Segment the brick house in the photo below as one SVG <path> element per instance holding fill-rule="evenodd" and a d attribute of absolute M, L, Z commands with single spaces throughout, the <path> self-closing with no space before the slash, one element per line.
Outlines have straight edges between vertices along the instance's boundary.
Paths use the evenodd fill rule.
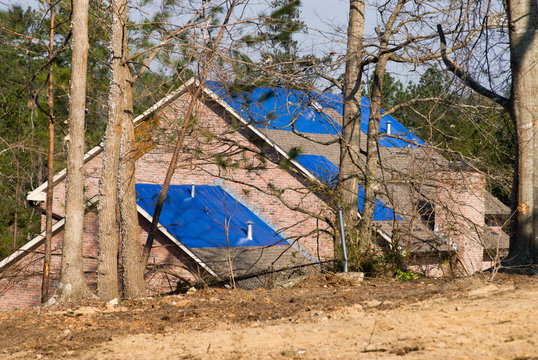
<path fill-rule="evenodd" d="M 282 89 L 260 89 L 244 94 L 230 93 L 218 83 L 208 82 L 203 86 L 203 97 L 196 101 L 195 122 L 189 129 L 163 212 L 146 274 L 149 294 L 173 291 L 186 282 L 213 279 L 229 281 L 231 275 L 238 279 L 238 285 L 248 287 L 261 286 L 272 278 L 263 275 L 266 270 L 304 271 L 334 258 L 334 213 L 328 205 L 334 202 L 333 189 L 339 154 L 337 139 L 341 118 L 341 99 L 334 95 Z M 490 266 L 499 249 L 507 248 L 507 237 L 498 225 L 509 210 L 484 189 L 484 176 L 471 168 L 449 163 L 392 117 L 385 116 L 380 129 L 385 134 L 380 140 L 381 169 L 387 185 L 376 201 L 376 228 L 381 246 L 397 246 L 407 252 L 413 269 L 432 275 L 440 275 L 450 267 L 440 264 L 440 256 L 456 256 L 466 273 L 471 273 Z M 191 80 L 135 119 L 137 136 L 139 141 L 135 173 L 141 242 L 145 242 L 152 218 L 154 203 L 164 179 L 179 128 L 192 97 L 192 89 L 199 84 Z M 0 262 L 0 309 L 21 308 L 39 304 L 44 232 Z M 84 224 L 84 270 L 91 288 L 95 289 L 97 261 L 97 196 L 103 149 L 99 145 L 85 155 L 87 209 Z M 64 169 L 55 176 L 53 209 L 55 216 L 51 276 L 54 290 L 59 278 L 60 255 L 64 221 L 65 175 Z M 48 184 L 44 183 L 28 195 L 28 200 L 43 207 Z M 363 105 L 363 116 L 367 116 L 368 105 Z M 359 211 L 362 206 L 359 187 Z"/>

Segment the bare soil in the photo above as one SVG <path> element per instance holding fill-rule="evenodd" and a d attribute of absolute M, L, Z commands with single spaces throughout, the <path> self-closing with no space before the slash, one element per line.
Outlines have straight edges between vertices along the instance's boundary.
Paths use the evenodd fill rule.
<path fill-rule="evenodd" d="M 484 275 L 457 279 L 419 279 L 408 282 L 368 280 L 358 283 L 329 274 L 319 274 L 307 278 L 290 288 L 247 290 L 206 289 L 186 294 L 131 301 L 122 301 L 115 305 L 100 302 L 42 307 L 24 311 L 0 312 L 0 359 L 56 358 L 97 359 L 400 359 L 538 359 L 538 277 L 498 274 L 494 281 L 487 281 Z"/>

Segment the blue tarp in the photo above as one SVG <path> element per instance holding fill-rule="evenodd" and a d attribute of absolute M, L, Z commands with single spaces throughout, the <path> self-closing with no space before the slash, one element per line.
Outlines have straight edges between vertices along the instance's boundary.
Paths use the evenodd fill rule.
<path fill-rule="evenodd" d="M 324 156 L 316 155 L 307 155 L 301 154 L 294 159 L 300 163 L 322 181 L 330 185 L 335 185 L 337 181 L 339 170 L 339 168 L 326 158 Z M 374 213 L 374 221 L 392 221 L 396 215 L 396 220 L 403 220 L 399 215 L 395 214 L 393 210 L 388 207 L 376 197 Z M 358 210 L 362 213 L 363 206 L 364 202 L 365 192 L 364 188 L 359 183 L 358 190 Z"/>
<path fill-rule="evenodd" d="M 191 197 L 191 185 L 170 185 L 159 221 L 174 237 L 190 248 L 207 247 L 227 247 L 262 246 L 272 245 L 278 243 L 282 244 L 286 243 L 281 236 L 277 234 L 264 222 L 246 207 L 236 200 L 219 186 L 195 185 L 195 198 Z M 137 204 L 152 216 L 162 186 L 150 184 L 136 184 Z M 253 240 L 247 240 L 247 221 L 253 222 Z"/>
<path fill-rule="evenodd" d="M 294 129 L 298 132 L 337 135 L 341 133 L 341 126 L 319 108 L 332 108 L 343 117 L 343 99 L 342 95 L 279 88 L 261 87 L 246 91 L 233 93 L 219 82 L 207 81 L 206 85 L 242 116 L 252 122 L 256 127 L 290 131 Z M 391 136 L 380 137 L 379 145 L 386 147 L 413 147 L 427 144 L 391 116 L 387 115 L 381 118 L 379 132 L 386 133 L 388 123 L 391 123 Z M 361 131 L 366 134 L 368 126 L 370 111 L 370 103 L 367 97 L 361 97 Z"/>

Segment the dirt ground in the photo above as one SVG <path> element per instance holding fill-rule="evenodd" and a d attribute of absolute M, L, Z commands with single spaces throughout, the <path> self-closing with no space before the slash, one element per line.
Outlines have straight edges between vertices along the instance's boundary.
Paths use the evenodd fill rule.
<path fill-rule="evenodd" d="M 81 305 L 41 307 L 25 311 L 0 312 L 0 359 L 50 359 L 65 358 L 88 359 L 395 359 L 538 359 L 538 277 L 498 274 L 494 281 L 487 281 L 484 275 L 459 279 L 419 279 L 408 282 L 368 280 L 358 283 L 329 274 L 319 274 L 303 280 L 291 288 L 244 290 L 207 289 L 185 294 L 109 304 L 90 302 Z"/>

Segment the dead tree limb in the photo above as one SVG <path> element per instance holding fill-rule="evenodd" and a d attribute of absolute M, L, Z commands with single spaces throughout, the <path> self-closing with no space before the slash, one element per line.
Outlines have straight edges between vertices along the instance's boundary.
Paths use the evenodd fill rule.
<path fill-rule="evenodd" d="M 437 28 L 439 34 L 441 46 L 441 56 L 444 63 L 448 70 L 455 74 L 458 78 L 462 80 L 465 84 L 478 93 L 488 98 L 502 106 L 507 109 L 509 108 L 510 100 L 486 88 L 480 84 L 475 80 L 468 74 L 457 64 L 451 59 L 447 56 L 446 49 L 446 41 L 443 30 L 441 25 L 439 24 Z"/>

